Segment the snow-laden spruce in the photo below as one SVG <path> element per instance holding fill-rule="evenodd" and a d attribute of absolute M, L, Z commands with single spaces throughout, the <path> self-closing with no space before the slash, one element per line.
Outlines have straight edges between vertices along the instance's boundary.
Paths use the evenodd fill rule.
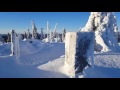
<path fill-rule="evenodd" d="M 0 34 L 0 43 L 1 45 L 4 41 L 4 40 Z"/>
<path fill-rule="evenodd" d="M 0 45 L 2 45 L 3 41 L 3 39 L 1 35 L 0 37 Z"/>
<path fill-rule="evenodd" d="M 41 28 L 41 35 L 40 39 L 43 40 L 45 36 L 44 37 L 43 28 Z"/>
<path fill-rule="evenodd" d="M 37 29 L 33 21 L 32 22 L 32 38 L 34 39 L 38 39 L 38 34 Z"/>
<path fill-rule="evenodd" d="M 29 28 L 28 27 L 27 34 L 27 39 L 31 39 L 31 35 L 30 34 Z"/>
<path fill-rule="evenodd" d="M 62 34 L 62 41 L 64 42 L 65 41 L 66 29 L 64 27 Z"/>
<path fill-rule="evenodd" d="M 113 12 L 91 12 L 91 15 L 90 15 L 87 23 L 85 27 L 81 29 L 83 30 L 80 30 L 84 32 L 89 31 L 94 31 L 95 33 L 95 50 L 98 51 L 105 51 L 103 52 L 110 51 L 115 51 L 120 50 L 118 44 L 117 37 L 118 37 L 117 33 L 118 29 L 116 17 Z"/>

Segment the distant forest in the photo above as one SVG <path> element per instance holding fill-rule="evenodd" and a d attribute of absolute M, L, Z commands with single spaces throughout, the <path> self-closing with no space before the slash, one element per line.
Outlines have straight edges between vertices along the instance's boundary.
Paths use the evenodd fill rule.
<path fill-rule="evenodd" d="M 4 40 L 4 42 L 7 42 L 5 43 L 9 42 L 8 39 L 8 34 L 0 34 L 1 36 Z M 44 38 L 47 38 L 47 34 L 46 33 Z M 24 34 L 21 34 L 23 38 L 24 40 Z M 59 34 L 60 37 L 62 37 L 62 34 Z M 32 37 L 32 34 L 31 35 Z"/>

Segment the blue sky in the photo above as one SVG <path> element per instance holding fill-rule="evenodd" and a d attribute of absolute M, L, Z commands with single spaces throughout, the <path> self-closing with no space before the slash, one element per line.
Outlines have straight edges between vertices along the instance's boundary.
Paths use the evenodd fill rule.
<path fill-rule="evenodd" d="M 23 32 L 27 30 L 27 28 L 29 28 L 31 32 L 31 23 L 32 19 L 34 21 L 36 26 L 38 30 L 39 33 L 40 31 L 41 30 L 39 29 L 44 28 L 44 32 L 46 29 L 46 24 L 48 20 L 49 22 L 51 31 L 52 30 L 53 30 L 55 26 L 56 23 L 58 23 L 58 25 L 57 29 L 60 33 L 62 31 L 64 27 L 65 27 L 67 31 L 79 31 L 77 30 L 81 27 L 84 27 L 86 23 L 88 20 L 90 13 L 91 12 L 0 12 L 0 33 L 8 33 L 9 31 L 13 29 L 17 31 L 15 32 L 21 33 L 25 33 Z M 115 12 L 116 18 L 117 16 L 118 27 L 120 27 L 120 14 L 119 12 Z"/>

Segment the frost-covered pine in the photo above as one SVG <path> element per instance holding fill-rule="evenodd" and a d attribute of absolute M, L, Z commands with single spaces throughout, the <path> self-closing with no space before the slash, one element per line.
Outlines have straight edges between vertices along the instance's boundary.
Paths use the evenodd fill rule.
<path fill-rule="evenodd" d="M 11 37 L 9 33 L 8 33 L 7 37 L 8 35 L 7 42 L 11 42 Z"/>
<path fill-rule="evenodd" d="M 60 42 L 59 33 L 57 31 L 56 34 L 55 42 Z"/>
<path fill-rule="evenodd" d="M 54 41 L 53 32 L 51 30 L 50 35 L 50 42 L 53 42 Z"/>
<path fill-rule="evenodd" d="M 21 33 L 20 35 L 19 33 L 19 40 L 23 40 L 24 38 Z"/>
<path fill-rule="evenodd" d="M 90 31 L 94 31 L 95 33 L 95 50 L 98 51 L 105 51 L 103 52 L 108 51 L 115 51 L 119 50 L 118 41 L 117 42 L 118 35 L 117 33 L 118 29 L 117 24 L 116 17 L 113 12 L 91 12 L 91 15 L 90 15 L 87 23 L 85 27 L 81 29 L 83 30 L 80 31 L 84 31 L 85 33 L 85 31 L 89 32 Z"/>
<path fill-rule="evenodd" d="M 24 39 L 27 39 L 27 33 L 25 31 L 24 35 Z"/>
<path fill-rule="evenodd" d="M 47 20 L 47 40 L 49 37 L 49 32 L 50 28 L 49 23 Z"/>
<path fill-rule="evenodd" d="M 118 32 L 118 43 L 120 43 L 120 32 Z"/>
<path fill-rule="evenodd" d="M 33 21 L 32 22 L 32 38 L 34 39 L 38 39 L 38 36 L 37 29 Z"/>
<path fill-rule="evenodd" d="M 57 27 L 58 23 L 56 23 L 53 34 L 54 38 L 58 37 L 57 36 Z"/>
<path fill-rule="evenodd" d="M 30 34 L 29 28 L 28 27 L 27 34 L 27 39 L 31 39 L 31 35 Z"/>
<path fill-rule="evenodd" d="M 62 41 L 64 42 L 65 41 L 66 29 L 64 27 L 62 35 Z"/>
<path fill-rule="evenodd" d="M 43 28 L 41 28 L 41 38 L 39 39 L 43 40 L 44 38 Z"/>
<path fill-rule="evenodd" d="M 3 43 L 4 41 L 5 40 L 1 37 L 3 36 L 0 36 L 0 42 Z"/>

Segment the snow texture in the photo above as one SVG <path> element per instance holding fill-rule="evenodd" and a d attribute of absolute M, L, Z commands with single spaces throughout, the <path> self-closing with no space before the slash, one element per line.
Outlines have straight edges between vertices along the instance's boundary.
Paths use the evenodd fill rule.
<path fill-rule="evenodd" d="M 63 67 L 64 59 L 62 55 L 64 55 L 65 50 L 64 47 L 64 43 L 45 43 L 41 41 L 36 39 L 32 39 L 32 41 L 30 40 L 20 41 L 20 57 L 17 61 L 15 56 L 10 56 L 10 44 L 4 44 L 1 46 L 0 47 L 0 77 L 3 78 L 54 78 L 68 78 L 69 76 L 68 77 L 65 73 L 64 75 Z M 38 69 L 41 67 L 39 66 L 44 66 L 45 63 L 45 68 L 47 63 L 48 70 L 44 70 L 44 68 Z M 51 69 L 53 66 L 54 70 L 52 71 L 50 71 L 50 67 Z M 53 64 L 51 64 L 48 62 L 52 62 L 53 60 Z M 54 64 L 54 60 L 56 59 L 55 63 Z M 58 58 L 60 59 L 58 62 Z M 3 55 L 4 53 L 4 57 Z M 55 65 L 57 66 L 54 66 Z"/>

